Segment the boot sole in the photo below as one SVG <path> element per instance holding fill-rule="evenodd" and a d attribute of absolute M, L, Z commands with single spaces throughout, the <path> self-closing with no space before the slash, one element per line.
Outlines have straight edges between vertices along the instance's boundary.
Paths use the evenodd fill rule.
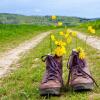
<path fill-rule="evenodd" d="M 40 89 L 40 95 L 43 96 L 47 96 L 51 95 L 58 96 L 60 95 L 61 88 L 49 88 L 47 89 Z"/>
<path fill-rule="evenodd" d="M 93 86 L 94 88 L 93 83 L 83 83 L 81 84 L 77 84 L 72 86 L 72 88 L 76 91 L 84 91 L 93 90 Z"/>

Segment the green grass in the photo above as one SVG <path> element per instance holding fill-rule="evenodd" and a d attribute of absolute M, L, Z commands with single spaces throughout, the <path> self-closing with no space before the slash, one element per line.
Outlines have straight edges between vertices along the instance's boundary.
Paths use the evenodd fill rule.
<path fill-rule="evenodd" d="M 86 34 L 100 37 L 100 20 L 94 20 L 96 21 L 91 21 L 81 24 L 79 25 L 81 26 L 77 26 L 73 28 L 73 29 L 86 33 Z M 88 33 L 87 28 L 88 30 L 88 26 L 92 26 L 96 31 L 96 32 L 97 33 L 93 34 Z"/>
<path fill-rule="evenodd" d="M 15 71 L 5 78 L 0 79 L 0 96 L 1 100 L 46 100 L 46 97 L 41 97 L 39 94 L 39 90 L 38 88 L 40 83 L 42 79 L 43 74 L 45 70 L 45 64 L 40 60 L 41 56 L 46 54 L 50 53 L 50 43 L 49 38 L 50 37 L 46 38 L 34 49 L 30 50 L 31 51 L 22 57 L 22 59 L 16 64 L 12 65 L 12 68 L 15 68 L 20 66 L 20 68 L 19 68 Z M 87 46 L 88 50 L 87 53 L 87 57 L 91 71 L 93 75 L 93 76 L 97 82 L 100 87 L 100 51 L 98 51 L 94 49 L 89 46 Z M 80 92 L 78 93 L 70 90 L 65 92 L 63 91 L 62 90 L 62 95 L 59 97 L 52 97 L 48 99 L 51 100 L 59 100 L 89 100 L 88 98 L 95 93 L 96 94 L 100 94 L 100 88 L 96 87 L 95 88 L 93 91 L 87 92 Z M 66 68 L 66 64 L 67 60 L 72 48 L 75 48 L 76 44 L 75 43 L 75 39 L 71 45 L 70 45 L 68 54 L 65 56 L 64 57 L 63 64 L 64 62 L 63 70 L 63 74 L 64 82 L 66 83 L 67 81 L 68 71 Z M 84 42 L 78 39 L 78 45 L 83 47 L 84 49 Z M 100 98 L 99 96 L 97 96 L 95 97 L 99 99 L 95 99 L 95 100 L 99 100 Z"/>
<path fill-rule="evenodd" d="M 28 40 L 32 38 L 36 35 L 42 32 L 47 31 L 55 28 L 51 27 L 52 26 L 43 26 L 29 25 L 0 25 L 0 52 L 4 52 L 5 51 L 13 48 L 17 46 L 21 43 L 25 41 L 26 40 Z"/>
<path fill-rule="evenodd" d="M 89 28 L 85 27 L 80 27 L 82 28 L 78 27 L 75 27 L 71 29 L 76 30 L 83 33 L 87 35 L 96 36 L 100 37 L 100 29 L 96 29 L 96 33 L 95 34 L 89 33 L 88 33 L 87 29 Z"/>

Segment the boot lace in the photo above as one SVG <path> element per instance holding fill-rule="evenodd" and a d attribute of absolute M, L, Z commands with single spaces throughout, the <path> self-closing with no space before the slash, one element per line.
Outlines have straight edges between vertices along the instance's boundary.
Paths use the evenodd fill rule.
<path fill-rule="evenodd" d="M 43 62 L 46 62 L 46 69 L 48 73 L 47 77 L 46 78 L 45 82 L 48 82 L 50 80 L 56 80 L 56 79 L 62 83 L 63 83 L 62 78 L 62 73 L 61 64 L 55 60 L 53 56 L 49 55 L 46 55 L 41 57 Z"/>
<path fill-rule="evenodd" d="M 67 67 L 69 69 L 69 74 L 68 74 L 68 81 L 67 81 L 67 85 L 69 85 L 69 82 L 71 77 L 71 73 L 72 73 L 73 67 L 77 72 L 73 74 L 77 74 L 77 76 L 83 76 L 84 77 L 88 76 L 89 78 L 91 78 L 92 80 L 95 84 L 98 87 L 97 83 L 96 82 L 92 76 L 85 72 L 82 68 L 83 66 L 85 66 L 85 63 L 83 61 L 80 63 L 80 60 L 78 56 L 78 53 L 75 52 L 75 53 L 73 53 L 70 55 L 67 63 Z M 75 60 L 76 63 L 75 63 L 75 65 L 73 66 L 73 61 L 71 60 L 71 57 L 73 59 L 73 58 L 76 58 L 76 60 Z M 77 73 L 78 72 L 78 73 Z"/>

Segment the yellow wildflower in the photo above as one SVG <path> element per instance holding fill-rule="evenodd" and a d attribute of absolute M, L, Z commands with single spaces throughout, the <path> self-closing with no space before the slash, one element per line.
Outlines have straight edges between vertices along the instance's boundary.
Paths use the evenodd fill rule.
<path fill-rule="evenodd" d="M 58 33 L 61 35 L 64 35 L 64 32 L 62 31 Z"/>
<path fill-rule="evenodd" d="M 78 47 L 77 46 L 76 51 L 79 52 L 79 57 L 80 59 L 84 59 L 85 58 L 85 54 L 84 50 L 80 47 Z"/>
<path fill-rule="evenodd" d="M 55 55 L 60 56 L 64 56 L 62 55 L 66 54 L 66 50 L 64 46 L 60 47 L 59 45 L 55 50 Z"/>
<path fill-rule="evenodd" d="M 69 37 L 69 33 L 66 33 L 65 36 L 65 38 L 68 38 Z"/>
<path fill-rule="evenodd" d="M 77 32 L 72 32 L 72 36 L 75 37 L 77 36 Z"/>
<path fill-rule="evenodd" d="M 94 34 L 95 34 L 95 29 L 92 29 L 90 32 Z"/>
<path fill-rule="evenodd" d="M 55 41 L 56 46 L 58 43 L 58 41 Z"/>
<path fill-rule="evenodd" d="M 68 44 L 72 42 L 72 37 L 70 35 L 67 39 L 67 42 Z"/>
<path fill-rule="evenodd" d="M 84 59 L 85 57 L 85 52 L 83 51 L 79 53 L 79 57 L 80 59 Z"/>
<path fill-rule="evenodd" d="M 88 26 L 88 30 L 89 32 L 92 28 L 92 26 Z"/>
<path fill-rule="evenodd" d="M 59 41 L 55 41 L 55 44 L 58 46 L 65 46 L 67 44 L 61 40 Z"/>
<path fill-rule="evenodd" d="M 52 41 L 55 41 L 55 37 L 56 36 L 52 35 L 51 36 Z"/>
<path fill-rule="evenodd" d="M 58 26 L 62 26 L 64 24 L 62 22 L 58 22 Z"/>
<path fill-rule="evenodd" d="M 84 51 L 81 47 L 77 47 L 76 50 L 78 52 Z"/>
<path fill-rule="evenodd" d="M 95 28 L 94 30 L 92 26 L 88 26 L 88 31 L 91 33 L 95 33 Z"/>
<path fill-rule="evenodd" d="M 57 17 L 53 15 L 52 17 L 51 15 L 52 20 L 56 20 Z"/>

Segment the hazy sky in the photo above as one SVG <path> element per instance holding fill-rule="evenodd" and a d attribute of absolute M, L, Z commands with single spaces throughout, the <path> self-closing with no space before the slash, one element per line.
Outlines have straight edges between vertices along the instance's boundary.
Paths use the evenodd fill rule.
<path fill-rule="evenodd" d="M 58 15 L 71 16 L 86 17 L 91 18 L 100 17 L 100 0 L 0 0 L 0 13 L 14 13 L 28 15 Z"/>

